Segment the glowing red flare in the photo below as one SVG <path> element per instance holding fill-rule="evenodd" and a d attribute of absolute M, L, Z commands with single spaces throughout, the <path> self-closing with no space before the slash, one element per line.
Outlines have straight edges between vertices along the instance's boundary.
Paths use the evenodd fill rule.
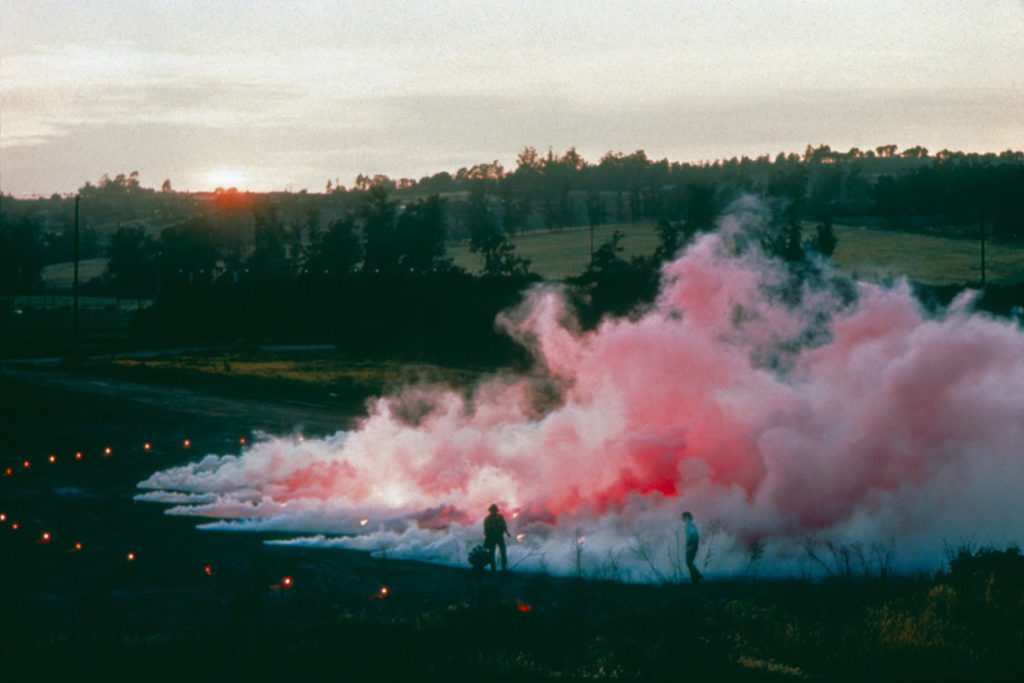
<path fill-rule="evenodd" d="M 527 613 L 531 611 L 532 607 L 531 605 L 521 602 L 519 602 L 517 606 L 518 611 L 522 613 Z"/>
<path fill-rule="evenodd" d="M 6 514 L 2 513 L 0 513 L 0 522 L 5 522 L 6 520 Z"/>
<path fill-rule="evenodd" d="M 111 455 L 112 451 L 112 448 L 110 447 L 106 447 L 104 450 L 104 455 L 107 456 Z"/>
<path fill-rule="evenodd" d="M 380 596 L 384 596 L 388 595 L 389 591 L 389 589 L 385 586 L 380 589 Z"/>
<path fill-rule="evenodd" d="M 213 573 L 212 567 L 210 565 L 206 565 L 204 568 L 204 573 L 207 575 L 212 575 Z"/>
<path fill-rule="evenodd" d="M 12 468 L 8 467 L 7 467 L 4 472 L 5 477 L 6 476 L 8 476 L 12 475 L 13 471 Z"/>
<path fill-rule="evenodd" d="M 293 579 L 289 576 L 285 576 L 282 580 L 282 586 L 286 589 L 291 587 L 293 583 Z"/>
<path fill-rule="evenodd" d="M 245 445 L 246 443 L 246 439 L 247 438 L 244 437 L 240 438 L 239 442 L 241 445 Z"/>
<path fill-rule="evenodd" d="M 17 530 L 20 528 L 18 523 L 12 523 L 11 528 L 12 526 L 12 530 Z"/>
<path fill-rule="evenodd" d="M 76 452 L 75 454 L 75 458 L 76 460 L 80 460 L 83 458 L 83 454 L 80 452 Z"/>
<path fill-rule="evenodd" d="M 149 442 L 145 442 L 143 448 L 146 452 L 147 451 L 151 450 L 151 445 Z"/>
<path fill-rule="evenodd" d="M 83 546 L 81 542 L 76 542 L 74 545 L 74 551 L 78 551 L 82 550 Z"/>
<path fill-rule="evenodd" d="M 127 561 L 131 562 L 135 560 L 135 556 L 134 552 L 129 552 L 126 557 Z"/>
<path fill-rule="evenodd" d="M 51 454 L 48 459 L 48 460 L 51 464 L 55 463 L 56 459 L 56 456 Z"/>
<path fill-rule="evenodd" d="M 26 460 L 23 463 L 23 467 L 26 469 L 30 468 L 31 464 L 30 461 Z"/>
<path fill-rule="evenodd" d="M 369 520 L 364 518 L 365 519 L 361 519 L 359 523 L 361 527 L 362 526 L 366 526 L 368 524 Z"/>
<path fill-rule="evenodd" d="M 40 540 L 41 543 L 47 543 L 51 540 L 51 536 L 49 532 L 44 532 L 41 537 Z"/>
<path fill-rule="evenodd" d="M 191 442 L 189 439 L 185 439 L 183 443 L 183 447 L 187 449 L 191 447 Z"/>

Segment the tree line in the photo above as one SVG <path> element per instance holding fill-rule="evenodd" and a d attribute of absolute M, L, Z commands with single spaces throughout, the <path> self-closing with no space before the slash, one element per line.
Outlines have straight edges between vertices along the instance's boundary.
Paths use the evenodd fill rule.
<path fill-rule="evenodd" d="M 681 235 L 706 228 L 730 200 L 752 193 L 779 207 L 772 247 L 792 261 L 800 250 L 799 224 L 810 219 L 823 226 L 816 249 L 828 254 L 831 223 L 846 220 L 903 230 L 927 230 L 953 236 L 973 236 L 985 225 L 996 240 L 1024 240 L 1024 153 L 1012 151 L 995 154 L 970 154 L 945 150 L 932 155 L 920 145 L 899 151 L 895 144 L 841 152 L 822 145 L 794 154 L 686 163 L 650 159 L 641 149 L 630 154 L 610 152 L 591 164 L 572 147 L 561 154 L 524 147 L 510 171 L 496 161 L 412 180 L 359 174 L 350 188 L 329 180 L 323 193 L 298 192 L 254 194 L 228 188 L 209 193 L 176 193 L 167 179 L 158 190 L 140 186 L 137 173 L 103 176 L 97 184 L 87 183 L 78 191 L 83 206 L 80 245 L 81 258 L 108 257 L 106 278 L 90 285 L 96 291 L 147 298 L 179 282 L 237 281 L 359 271 L 382 274 L 427 273 L 453 268 L 445 249 L 451 240 L 465 240 L 480 259 L 480 272 L 488 275 L 527 276 L 530 263 L 517 254 L 509 237 L 521 231 L 658 221 L 663 253 L 673 254 Z M 38 291 L 42 265 L 70 260 L 74 199 L 56 195 L 31 201 L 0 197 L 0 294 Z M 622 270 L 615 241 L 596 248 L 590 272 Z"/>

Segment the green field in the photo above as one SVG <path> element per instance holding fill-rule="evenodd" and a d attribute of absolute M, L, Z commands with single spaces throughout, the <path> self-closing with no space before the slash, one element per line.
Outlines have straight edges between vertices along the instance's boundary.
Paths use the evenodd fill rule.
<path fill-rule="evenodd" d="M 977 242 L 918 234 L 887 231 L 855 226 L 836 225 L 838 244 L 834 258 L 842 270 L 868 280 L 880 280 L 905 275 L 912 280 L 934 284 L 980 281 L 980 250 Z M 530 270 L 546 278 L 559 279 L 580 274 L 585 270 L 590 258 L 590 230 L 585 227 L 575 227 L 552 232 L 544 231 L 518 235 L 511 238 L 519 255 L 530 260 Z M 639 223 L 600 226 L 595 229 L 594 242 L 596 248 L 611 238 L 616 229 L 626 234 L 621 243 L 623 256 L 650 255 L 659 244 L 654 222 Z M 1024 278 L 1024 247 L 989 243 L 986 249 L 987 279 L 992 282 L 1012 282 Z M 43 275 L 50 292 L 71 290 L 72 264 L 63 263 L 44 267 Z M 448 253 L 454 263 L 470 272 L 479 272 L 482 266 L 482 257 L 469 251 L 468 242 L 449 242 Z M 83 261 L 80 268 L 80 282 L 102 275 L 107 260 L 102 258 Z M 807 239 L 813 235 L 814 224 L 807 223 L 804 230 Z"/>
<path fill-rule="evenodd" d="M 865 280 L 878 280 L 905 275 L 912 280 L 936 285 L 969 282 L 979 282 L 981 278 L 980 246 L 977 242 L 909 233 L 891 232 L 851 226 L 835 226 L 838 243 L 834 258 L 843 270 Z M 1012 283 L 1024 277 L 1024 247 L 995 244 L 986 244 L 986 275 L 989 282 Z"/>
<path fill-rule="evenodd" d="M 904 275 L 912 280 L 936 285 L 980 281 L 980 248 L 977 242 L 918 234 L 875 230 L 862 227 L 837 225 L 835 229 L 839 244 L 833 257 L 841 269 L 862 279 L 879 281 Z M 581 274 L 589 261 L 590 237 L 588 228 L 572 228 L 557 232 L 540 232 L 512 237 L 519 255 L 530 260 L 531 270 L 547 278 L 555 279 Z M 655 223 L 647 223 L 601 226 L 595 230 L 595 248 L 609 239 L 617 228 L 626 234 L 621 243 L 624 256 L 651 255 L 658 244 Z M 1014 282 L 1024 277 L 1024 247 L 988 243 L 986 250 L 986 274 L 989 282 Z M 449 253 L 455 264 L 473 272 L 480 271 L 483 258 L 470 252 L 466 242 L 449 245 Z M 814 224 L 806 223 L 804 236 L 808 239 L 814 235 Z"/>
<path fill-rule="evenodd" d="M 42 277 L 48 288 L 52 290 L 71 290 L 73 283 L 73 261 L 45 266 L 42 271 Z M 102 275 L 107 265 L 107 258 L 96 258 L 79 261 L 79 279 L 80 285 Z"/>
<path fill-rule="evenodd" d="M 580 274 L 585 270 L 590 258 L 590 230 L 586 227 L 574 227 L 551 232 L 545 231 L 518 235 L 511 238 L 519 255 L 530 260 L 530 270 L 548 279 L 559 279 Z M 652 254 L 658 244 L 656 225 L 652 222 L 599 226 L 595 229 L 594 249 L 611 239 L 615 230 L 620 230 L 626 235 L 621 242 L 624 257 Z M 484 261 L 480 255 L 471 253 L 467 242 L 449 244 L 448 252 L 454 263 L 470 272 L 479 272 Z"/>

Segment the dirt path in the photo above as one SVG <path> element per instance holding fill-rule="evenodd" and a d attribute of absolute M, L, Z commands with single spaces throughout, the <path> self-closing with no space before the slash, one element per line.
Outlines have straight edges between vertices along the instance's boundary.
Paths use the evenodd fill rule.
<path fill-rule="evenodd" d="M 351 427 L 354 420 L 350 407 L 335 407 L 309 402 L 285 399 L 252 398 L 217 394 L 207 390 L 164 385 L 145 384 L 79 372 L 56 370 L 28 369 L 0 365 L 0 381 L 4 387 L 0 402 L 17 401 L 17 384 L 25 384 L 38 388 L 49 388 L 88 396 L 99 400 L 112 399 L 158 408 L 163 411 L 245 424 L 255 429 L 283 433 L 301 430 L 306 433 L 325 434 Z"/>

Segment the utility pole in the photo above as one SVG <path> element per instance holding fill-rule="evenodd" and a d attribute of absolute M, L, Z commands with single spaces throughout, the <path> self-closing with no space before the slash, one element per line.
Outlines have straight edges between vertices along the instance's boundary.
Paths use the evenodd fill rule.
<path fill-rule="evenodd" d="M 986 285 L 986 242 L 984 209 L 981 209 L 980 214 L 980 243 L 981 265 L 981 286 L 983 289 Z"/>
<path fill-rule="evenodd" d="M 74 229 L 73 254 L 73 344 L 72 359 L 75 364 L 80 360 L 79 325 L 79 277 L 80 241 L 79 237 L 80 233 L 79 227 L 80 219 L 80 195 L 76 195 L 75 200 Z"/>

